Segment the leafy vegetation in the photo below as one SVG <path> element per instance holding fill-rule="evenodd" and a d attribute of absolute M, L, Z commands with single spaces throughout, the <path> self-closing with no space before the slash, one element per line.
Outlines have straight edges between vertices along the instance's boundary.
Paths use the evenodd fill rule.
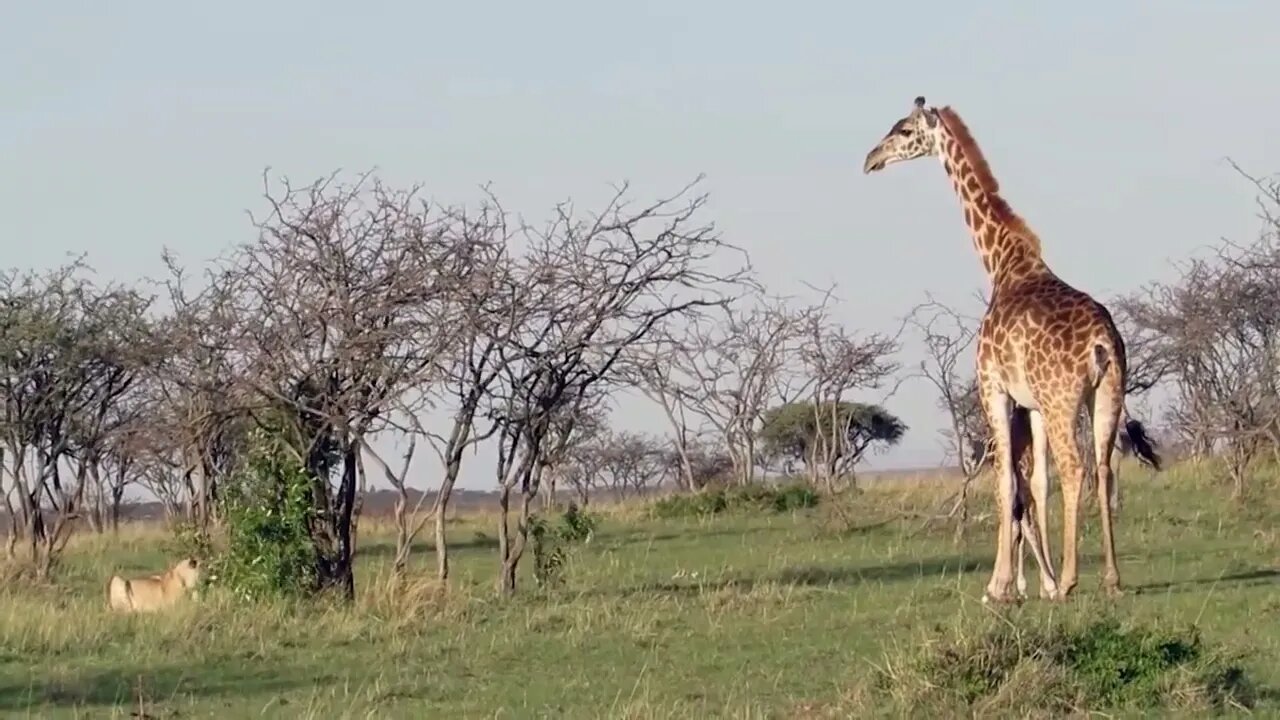
<path fill-rule="evenodd" d="M 827 475 L 852 467 L 873 446 L 887 447 L 898 444 L 908 428 L 898 417 L 878 405 L 845 401 L 837 403 L 792 402 L 770 408 L 764 415 L 760 436 L 762 451 L 766 456 L 779 458 L 789 462 L 798 462 L 811 469 L 816 465 L 824 465 Z"/>
<path fill-rule="evenodd" d="M 315 513 L 312 505 L 313 479 L 279 437 L 261 429 L 255 429 L 250 435 L 248 456 L 243 468 L 224 484 L 221 497 L 227 542 L 225 550 L 210 562 L 209 580 L 231 590 L 235 595 L 247 599 L 303 596 L 315 589 L 316 553 L 311 532 Z"/>
<path fill-rule="evenodd" d="M 945 633 L 925 644 L 905 671 L 881 671 L 879 685 L 909 699 L 911 704 L 931 703 L 981 709 L 1008 704 L 1022 694 L 1021 702 L 1046 712 L 1069 713 L 1081 710 L 1145 710 L 1193 705 L 1202 709 L 1249 708 L 1256 701 L 1244 668 L 1205 645 L 1197 628 L 1178 630 L 1143 624 L 1124 627 L 1114 616 L 1070 625 L 1036 624 L 1022 627 L 1003 620 L 988 622 L 986 631 Z"/>
<path fill-rule="evenodd" d="M 728 511 L 766 511 L 782 513 L 816 507 L 820 501 L 820 494 L 810 486 L 802 483 L 790 483 L 783 485 L 774 486 L 759 484 L 740 486 L 707 488 L 695 493 L 670 495 L 652 502 L 648 509 L 654 518 L 675 518 L 706 517 Z"/>

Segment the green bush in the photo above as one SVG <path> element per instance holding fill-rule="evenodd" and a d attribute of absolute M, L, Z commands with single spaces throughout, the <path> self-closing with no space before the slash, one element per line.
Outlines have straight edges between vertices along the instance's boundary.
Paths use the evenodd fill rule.
<path fill-rule="evenodd" d="M 1107 619 L 1072 628 L 1029 629 L 1003 623 L 978 634 L 937 638 L 905 663 L 895 661 L 885 665 L 907 671 L 881 672 L 879 686 L 910 706 L 957 705 L 984 712 L 1020 712 L 1019 703 L 1048 712 L 1067 713 L 1089 710 L 1149 710 L 1183 708 L 1207 709 L 1251 705 L 1252 692 L 1243 670 L 1206 648 L 1197 631 L 1174 632 L 1139 626 L 1124 628 L 1116 620 Z"/>
<path fill-rule="evenodd" d="M 532 542 L 532 551 L 534 563 L 534 580 L 540 587 L 558 584 L 562 579 L 562 570 L 569 557 L 572 546 L 589 542 L 598 523 L 596 517 L 579 509 L 575 503 L 571 502 L 556 524 L 552 525 L 545 518 L 535 515 L 530 518 L 529 535 Z"/>
<path fill-rule="evenodd" d="M 227 533 L 227 549 L 212 562 L 210 580 L 244 599 L 303 596 L 314 591 L 316 554 L 310 532 L 313 516 L 311 478 L 284 440 L 261 429 L 251 432 L 247 457 L 242 467 L 223 484 L 220 500 Z"/>
<path fill-rule="evenodd" d="M 820 497 L 816 490 L 809 485 L 797 483 L 779 487 L 772 498 L 773 509 L 777 512 L 789 512 L 816 507 L 820 504 Z"/>
<path fill-rule="evenodd" d="M 810 486 L 799 482 L 776 486 L 757 484 L 724 488 L 709 488 L 690 494 L 676 494 L 657 499 L 649 507 L 649 512 L 652 517 L 663 519 L 702 517 L 707 517 L 728 511 L 771 512 L 783 513 L 815 507 L 820 504 L 820 495 Z"/>
<path fill-rule="evenodd" d="M 577 504 L 571 502 L 561 517 L 558 531 L 559 537 L 569 542 L 589 542 L 598 524 L 596 517 L 578 508 Z"/>

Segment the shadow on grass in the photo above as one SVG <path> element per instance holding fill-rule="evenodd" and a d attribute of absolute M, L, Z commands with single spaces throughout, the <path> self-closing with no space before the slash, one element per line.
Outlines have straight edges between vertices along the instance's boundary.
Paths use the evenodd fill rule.
<path fill-rule="evenodd" d="M 745 527 L 730 527 L 714 529 L 694 528 L 683 530 L 660 531 L 632 530 L 619 530 L 605 531 L 598 534 L 599 541 L 605 546 L 610 548 L 670 541 L 690 541 L 694 542 L 706 539 L 722 537 L 755 538 L 772 533 L 784 532 L 791 529 L 784 526 Z"/>
<path fill-rule="evenodd" d="M 1151 593 L 1164 591 L 1173 592 L 1188 591 L 1208 585 L 1232 585 L 1240 587 L 1259 586 L 1274 584 L 1280 586 L 1280 569 L 1270 568 L 1231 573 L 1212 577 L 1205 577 L 1144 584 L 1135 586 L 1135 591 L 1139 593 Z"/>
<path fill-rule="evenodd" d="M 786 531 L 786 527 L 763 527 L 747 529 L 739 528 L 674 530 L 653 532 L 644 530 L 608 529 L 597 532 L 591 545 L 607 549 L 616 549 L 627 546 L 674 541 L 692 541 L 720 537 L 757 538 L 764 534 Z M 450 541 L 449 546 L 450 551 L 485 550 L 496 550 L 498 546 L 497 536 L 478 534 L 470 538 Z M 371 542 L 358 548 L 358 556 L 366 558 L 392 558 L 396 552 L 394 542 Z M 427 540 L 415 540 L 411 552 L 415 555 L 434 553 L 434 543 Z"/>
<path fill-rule="evenodd" d="M 967 556 L 948 557 L 864 567 L 801 566 L 759 576 L 733 576 L 700 582 L 695 581 L 647 583 L 620 590 L 623 597 L 647 594 L 676 594 L 691 595 L 724 589 L 749 590 L 757 586 L 778 584 L 815 587 L 852 586 L 867 583 L 892 583 L 950 575 L 970 573 L 989 568 L 989 561 Z"/>
<path fill-rule="evenodd" d="M 498 546 L 497 537 L 484 534 L 480 534 L 470 538 L 458 540 L 451 540 L 448 544 L 449 551 L 484 550 L 495 550 Z M 394 542 L 372 542 L 359 546 L 357 552 L 359 557 L 370 558 L 390 558 L 394 556 L 396 548 Z M 411 554 L 417 556 L 434 553 L 434 543 L 426 540 L 416 540 L 412 543 Z"/>
<path fill-rule="evenodd" d="M 108 668 L 66 673 L 56 672 L 28 676 L 25 680 L 14 677 L 17 673 L 10 671 L 0 682 L 0 710 L 29 712 L 49 707 L 138 706 L 140 697 L 149 705 L 161 706 L 190 697 L 243 696 L 311 686 L 327 681 L 325 677 L 308 675 L 288 676 L 261 668 L 253 668 L 228 661 L 225 665 L 205 666 L 193 665 L 123 668 Z"/>

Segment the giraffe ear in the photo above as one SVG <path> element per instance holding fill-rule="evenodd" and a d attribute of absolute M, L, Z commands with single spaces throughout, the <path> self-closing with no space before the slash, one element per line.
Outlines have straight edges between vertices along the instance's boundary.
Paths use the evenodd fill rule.
<path fill-rule="evenodd" d="M 927 127 L 933 129 L 937 127 L 939 121 L 936 110 L 928 110 L 923 113 Z"/>

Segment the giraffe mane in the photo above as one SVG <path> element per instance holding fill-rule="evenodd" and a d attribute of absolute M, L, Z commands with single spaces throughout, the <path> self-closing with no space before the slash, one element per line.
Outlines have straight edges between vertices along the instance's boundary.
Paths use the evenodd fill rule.
<path fill-rule="evenodd" d="M 1040 241 L 1036 234 L 999 193 L 999 184 L 984 155 L 968 127 L 956 111 L 948 105 L 937 109 L 937 116 L 960 147 L 960 151 L 967 161 L 979 185 L 987 196 L 992 215 L 1011 232 L 1015 233 L 1031 241 L 1038 253 L 1040 249 Z"/>

